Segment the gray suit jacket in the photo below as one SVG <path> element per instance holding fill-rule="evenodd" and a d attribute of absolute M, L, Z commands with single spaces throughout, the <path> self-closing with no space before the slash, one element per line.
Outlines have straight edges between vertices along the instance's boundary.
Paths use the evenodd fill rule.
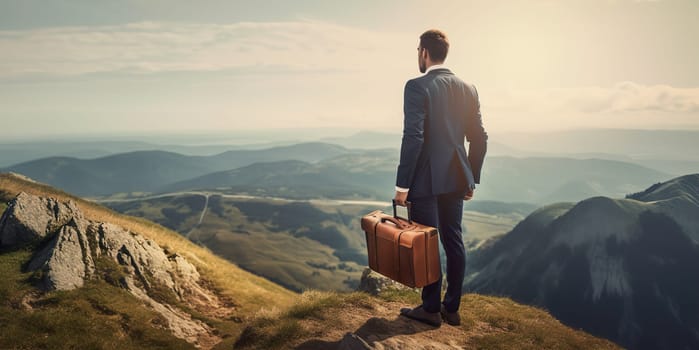
<path fill-rule="evenodd" d="M 417 197 L 466 190 L 480 183 L 480 174 L 487 147 L 487 134 L 482 124 L 478 95 L 474 86 L 464 82 L 446 68 L 437 68 L 420 77 L 408 81 L 405 86 L 404 99 L 404 127 L 396 182 L 396 186 L 410 188 L 410 196 Z M 466 153 L 464 137 L 469 143 L 469 151 Z"/>

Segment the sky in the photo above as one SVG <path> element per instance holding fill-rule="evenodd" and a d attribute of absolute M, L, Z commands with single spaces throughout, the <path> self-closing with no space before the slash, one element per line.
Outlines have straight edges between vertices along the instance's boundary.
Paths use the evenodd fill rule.
<path fill-rule="evenodd" d="M 699 129 L 699 0 L 602 0 L 442 1 L 434 4 L 423 1 L 199 1 L 157 0 L 106 1 L 96 0 L 0 0 L 0 123 L 4 139 L 90 134 L 224 132 L 266 128 L 285 129 L 318 128 L 360 129 L 401 133 L 404 82 L 420 75 L 417 64 L 418 36 L 430 27 L 444 30 L 450 39 L 450 51 L 445 64 L 462 79 L 477 86 L 484 125 L 489 132 L 542 131 L 576 128 Z"/>

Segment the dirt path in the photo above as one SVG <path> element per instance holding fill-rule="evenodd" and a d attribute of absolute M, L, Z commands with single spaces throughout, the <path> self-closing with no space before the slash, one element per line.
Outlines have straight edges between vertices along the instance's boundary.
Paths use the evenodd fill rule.
<path fill-rule="evenodd" d="M 485 323 L 472 325 L 468 331 L 462 326 L 453 326 L 443 323 L 441 327 L 437 328 L 415 321 L 399 315 L 400 308 L 409 306 L 404 303 L 392 302 L 384 302 L 365 307 L 358 307 L 350 312 L 346 312 L 341 315 L 328 315 L 327 319 L 306 319 L 301 322 L 306 329 L 313 333 L 313 339 L 292 345 L 298 349 L 314 350 L 338 348 L 345 334 L 351 332 L 362 338 L 369 345 L 376 349 L 461 349 L 470 348 L 468 339 L 476 334 L 481 334 L 487 328 L 492 332 L 491 327 Z"/>
<path fill-rule="evenodd" d="M 201 195 L 205 197 L 205 201 L 204 206 L 201 213 L 198 221 L 197 224 L 193 226 L 191 230 L 185 235 L 185 237 L 190 238 L 191 234 L 200 226 L 203 221 L 205 215 L 208 208 L 208 204 L 210 195 L 209 193 L 200 193 Z"/>

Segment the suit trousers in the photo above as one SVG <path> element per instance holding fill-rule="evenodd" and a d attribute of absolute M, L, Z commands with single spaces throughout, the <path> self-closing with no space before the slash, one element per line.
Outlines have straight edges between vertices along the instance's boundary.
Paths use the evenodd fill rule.
<path fill-rule="evenodd" d="M 457 192 L 411 198 L 409 193 L 408 199 L 411 203 L 411 219 L 422 224 L 438 228 L 438 234 L 446 255 L 446 273 L 447 287 L 443 302 L 448 312 L 456 312 L 459 308 L 461 299 L 466 260 L 466 253 L 462 237 L 462 228 L 461 224 L 463 213 L 463 200 L 466 190 Z M 438 281 L 423 287 L 421 295 L 423 309 L 428 312 L 438 312 L 440 308 L 440 300 L 443 278 L 440 267 L 440 276 Z"/>

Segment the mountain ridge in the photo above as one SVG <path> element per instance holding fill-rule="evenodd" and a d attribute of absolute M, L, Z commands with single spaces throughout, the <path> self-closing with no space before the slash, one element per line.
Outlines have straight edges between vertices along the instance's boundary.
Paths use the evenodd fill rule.
<path fill-rule="evenodd" d="M 259 161 L 269 161 L 293 159 L 312 162 L 351 151 L 340 146 L 324 143 L 312 142 L 276 147 L 260 150 L 232 150 L 209 156 L 190 156 L 172 152 L 158 150 L 148 151 L 137 151 L 115 154 L 93 159 L 81 159 L 69 157 L 50 157 L 13 165 L 0 170 L 0 172 L 15 172 L 23 174 L 38 181 L 47 183 L 79 195 L 106 195 L 118 192 L 150 192 L 164 184 L 180 181 L 218 171 L 226 170 L 252 164 Z"/>
<path fill-rule="evenodd" d="M 626 347 L 638 349 L 670 349 L 699 346 L 699 320 L 692 314 L 699 311 L 699 304 L 693 303 L 692 293 L 699 293 L 699 283 L 694 283 L 684 278 L 699 273 L 699 247 L 696 230 L 699 207 L 693 200 L 699 193 L 699 173 L 668 180 L 625 198 L 592 197 L 577 203 L 563 203 L 544 207 L 531 214 L 510 232 L 491 242 L 475 254 L 467 265 L 466 291 L 507 296 L 519 302 L 544 307 L 566 324 L 615 341 Z M 664 324 L 657 324 L 654 319 L 662 319 Z M 653 199 L 646 202 L 637 199 Z"/>

